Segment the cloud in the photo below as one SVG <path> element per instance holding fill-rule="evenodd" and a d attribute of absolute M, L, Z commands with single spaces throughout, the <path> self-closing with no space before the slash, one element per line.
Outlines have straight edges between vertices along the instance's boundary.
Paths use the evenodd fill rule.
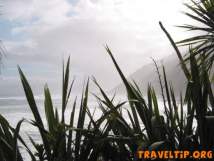
<path fill-rule="evenodd" d="M 3 1 L 4 11 L 4 16 L 8 18 L 10 20 L 21 21 L 24 23 L 28 23 L 35 20 L 45 23 L 58 23 L 59 21 L 63 21 L 66 17 L 66 16 L 70 11 L 72 7 L 72 5 L 65 0 L 53 0 L 49 1 L 37 0 L 9 0 L 4 2 Z"/>
<path fill-rule="evenodd" d="M 184 9 L 182 4 L 183 0 L 171 1 L 173 0 L 158 0 L 154 1 L 138 0 L 80 0 L 75 3 L 71 3 L 65 0 L 52 0 L 48 1 L 40 0 L 7 0 L 4 5 L 5 11 L 5 18 L 11 21 L 11 23 L 17 22 L 22 25 L 15 26 L 12 31 L 15 37 L 21 34 L 26 35 L 26 40 L 6 40 L 6 47 L 8 48 L 11 58 L 18 60 L 19 63 L 32 62 L 48 63 L 54 65 L 59 65 L 64 56 L 71 55 L 72 63 L 74 74 L 83 76 L 90 75 L 95 75 L 106 87 L 110 87 L 114 85 L 119 81 L 119 77 L 115 77 L 116 73 L 114 67 L 104 49 L 104 44 L 108 44 L 125 73 L 129 74 L 133 72 L 144 64 L 150 62 L 150 57 L 161 58 L 172 53 L 173 51 L 168 41 L 158 26 L 158 20 L 162 20 L 174 37 L 178 39 L 183 35 L 178 30 L 171 27 L 173 25 L 186 23 L 186 19 L 179 12 Z"/>

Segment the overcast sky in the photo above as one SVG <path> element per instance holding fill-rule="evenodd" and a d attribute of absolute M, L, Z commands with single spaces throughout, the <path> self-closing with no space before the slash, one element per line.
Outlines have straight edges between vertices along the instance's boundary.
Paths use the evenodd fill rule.
<path fill-rule="evenodd" d="M 71 67 L 72 75 L 76 75 L 77 84 L 81 84 L 82 78 L 94 75 L 98 80 L 106 89 L 110 89 L 119 83 L 119 78 L 109 57 L 104 49 L 104 45 L 108 44 L 125 74 L 129 75 L 145 64 L 151 62 L 150 57 L 157 59 L 162 58 L 174 52 L 165 36 L 158 25 L 158 21 L 162 21 L 165 26 L 177 41 L 185 36 L 185 32 L 181 29 L 177 29 L 174 25 L 181 25 L 188 21 L 181 12 L 187 10 L 183 5 L 184 0 L 82 0 L 1 0 L 0 37 L 7 51 L 2 72 L 0 85 L 1 89 L 0 95 L 15 95 L 19 94 L 20 84 L 17 71 L 17 64 L 20 65 L 33 85 L 35 91 L 43 84 L 47 81 L 55 91 L 56 85 L 60 86 L 60 82 L 62 66 L 62 60 L 67 58 L 69 54 L 71 57 Z"/>

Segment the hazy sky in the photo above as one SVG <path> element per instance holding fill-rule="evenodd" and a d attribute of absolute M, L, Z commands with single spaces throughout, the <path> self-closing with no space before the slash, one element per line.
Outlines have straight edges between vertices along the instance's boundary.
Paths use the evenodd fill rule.
<path fill-rule="evenodd" d="M 4 67 L 2 71 L 0 85 L 1 90 L 0 95 L 15 95 L 19 94 L 20 84 L 17 72 L 17 63 L 21 66 L 36 91 L 41 88 L 41 84 L 48 82 L 53 90 L 60 86 L 60 82 L 62 65 L 62 60 L 67 58 L 70 54 L 72 62 L 71 70 L 77 79 L 77 84 L 81 84 L 82 78 L 89 76 L 94 75 L 103 86 L 108 90 L 119 83 L 119 78 L 108 55 L 107 55 L 103 45 L 108 44 L 111 48 L 119 64 L 126 75 L 130 74 L 150 61 L 150 57 L 157 59 L 173 53 L 173 49 L 170 46 L 168 41 L 158 25 L 158 21 L 162 21 L 165 26 L 175 39 L 180 40 L 185 34 L 184 30 L 175 28 L 174 25 L 179 25 L 189 22 L 181 12 L 187 10 L 183 5 L 184 0 L 155 0 L 151 1 L 147 0 L 1 0 L 0 37 L 7 51 L 6 57 L 4 60 Z"/>

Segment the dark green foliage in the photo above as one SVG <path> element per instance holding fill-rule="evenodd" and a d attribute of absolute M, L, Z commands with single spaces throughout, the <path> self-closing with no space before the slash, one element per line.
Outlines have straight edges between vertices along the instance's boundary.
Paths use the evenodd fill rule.
<path fill-rule="evenodd" d="M 46 160 L 51 161 L 55 161 L 62 160 L 60 161 L 80 160 L 79 157 L 82 156 L 86 161 L 89 157 L 89 154 L 84 153 L 80 154 L 83 147 L 85 148 L 91 145 L 86 144 L 83 140 L 88 140 L 87 135 L 90 136 L 91 127 L 85 128 L 85 120 L 87 107 L 87 103 L 89 82 L 87 82 L 86 88 L 81 99 L 78 122 L 76 128 L 74 124 L 75 110 L 77 108 L 76 103 L 76 99 L 73 104 L 73 108 L 70 117 L 70 122 L 67 124 L 65 121 L 65 113 L 71 91 L 74 82 L 73 80 L 69 87 L 69 68 L 70 60 L 69 58 L 65 69 L 63 68 L 62 102 L 62 106 L 61 121 L 58 113 L 58 109 L 54 109 L 52 100 L 50 92 L 47 84 L 44 89 L 44 93 L 45 97 L 44 104 L 45 116 L 47 123 L 48 128 L 44 127 L 44 123 L 42 121 L 41 116 L 38 110 L 32 91 L 28 82 L 20 68 L 19 69 L 21 79 L 29 105 L 33 114 L 35 119 L 32 123 L 32 125 L 36 126 L 39 130 L 42 140 L 42 144 L 37 144 L 31 137 L 30 140 L 32 144 L 36 150 L 35 157 L 41 161 Z M 77 133 L 74 139 L 73 137 L 73 132 Z M 92 148 L 87 149 L 90 151 Z"/>
<path fill-rule="evenodd" d="M 19 146 L 24 147 L 33 161 L 121 161 L 132 161 L 136 160 L 135 154 L 139 149 L 162 150 L 166 149 L 171 150 L 193 150 L 201 148 L 208 150 L 212 149 L 214 144 L 213 132 L 214 112 L 214 102 L 212 78 L 213 49 L 213 12 L 214 0 L 205 0 L 198 3 L 192 0 L 193 6 L 185 5 L 197 15 L 186 13 L 186 14 L 197 21 L 203 23 L 206 27 L 198 27 L 187 25 L 181 26 L 193 30 L 206 31 L 205 35 L 193 37 L 180 42 L 182 44 L 189 44 L 189 48 L 188 59 L 183 57 L 176 44 L 160 21 L 160 26 L 174 48 L 180 62 L 181 67 L 186 77 L 186 85 L 185 96 L 182 95 L 182 91 L 174 91 L 172 84 L 167 78 L 167 74 L 164 66 L 161 67 L 154 61 L 156 67 L 161 93 L 157 94 L 151 83 L 148 86 L 147 91 L 141 91 L 136 82 L 130 82 L 124 75 L 108 46 L 106 46 L 106 51 L 111 58 L 122 81 L 126 89 L 127 99 L 123 102 L 115 102 L 115 96 L 110 98 L 94 77 L 93 81 L 101 93 L 93 96 L 97 99 L 97 105 L 94 111 L 88 106 L 89 94 L 89 78 L 83 89 L 79 103 L 76 97 L 73 102 L 69 101 L 74 81 L 70 81 L 70 57 L 68 60 L 65 68 L 63 63 L 62 90 L 62 105 L 60 110 L 54 107 L 50 90 L 46 84 L 44 88 L 44 108 L 47 125 L 43 121 L 40 114 L 31 88 L 25 76 L 20 68 L 18 68 L 21 80 L 29 106 L 35 119 L 29 123 L 38 128 L 42 143 L 37 143 L 34 139 L 29 136 L 30 141 L 35 150 L 33 150 L 26 145 L 19 133 L 23 120 L 18 122 L 16 128 L 12 128 L 4 117 L 0 115 L 0 160 L 5 161 L 23 161 Z M 69 106 L 72 108 L 69 117 L 69 121 L 66 122 L 65 114 Z M 97 109 L 102 113 L 98 119 L 94 119 L 94 114 Z M 79 118 L 75 121 L 76 116 Z"/>
<path fill-rule="evenodd" d="M 201 0 L 197 1 L 195 0 L 191 0 L 191 4 L 185 4 L 185 6 L 192 12 L 184 12 L 185 16 L 186 15 L 197 22 L 197 25 L 193 25 L 187 24 L 178 26 L 184 28 L 189 30 L 187 31 L 197 31 L 199 34 L 183 40 L 179 42 L 178 43 L 182 45 L 191 45 L 198 51 L 193 53 L 196 55 L 203 55 L 205 59 L 205 64 L 207 69 L 211 69 L 213 64 L 214 54 L 214 48 L 213 44 L 214 40 L 213 33 L 214 35 L 214 1 L 212 0 Z M 200 57 L 196 59 L 200 59 L 202 57 Z"/>
<path fill-rule="evenodd" d="M 193 132 L 192 121 L 185 122 L 185 115 L 187 116 L 189 114 L 188 111 L 192 111 L 191 115 L 195 115 L 194 114 L 193 110 L 187 110 L 186 114 L 184 111 L 184 106 L 183 101 L 181 95 L 181 103 L 176 100 L 172 86 L 168 82 L 166 78 L 166 74 L 163 66 L 163 85 L 160 78 L 160 85 L 162 88 L 162 96 L 165 101 L 164 106 L 164 114 L 159 112 L 160 107 L 157 101 L 157 97 L 155 91 L 149 84 L 147 93 L 148 97 L 147 101 L 144 99 L 142 93 L 138 89 L 140 87 L 136 87 L 129 82 L 128 82 L 119 68 L 112 54 L 108 48 L 106 49 L 112 58 L 114 63 L 117 68 L 118 72 L 125 83 L 127 91 L 128 98 L 130 105 L 129 110 L 133 111 L 132 112 L 132 116 L 129 111 L 130 122 L 132 122 L 134 128 L 133 131 L 135 130 L 137 126 L 136 124 L 142 124 L 146 127 L 144 131 L 139 130 L 139 135 L 141 135 L 139 142 L 143 143 L 143 145 L 148 147 L 156 142 L 162 141 L 168 143 L 170 149 L 177 149 L 182 148 L 184 143 L 183 140 L 191 134 L 185 129 L 188 129 Z M 189 100 L 188 103 L 191 103 L 191 100 Z M 187 108 L 192 108 L 191 106 Z M 137 121 L 132 121 L 135 119 Z M 126 131 L 130 129 L 127 128 Z M 159 73 L 159 69 L 157 68 Z"/>
<path fill-rule="evenodd" d="M 114 157 L 116 154 L 116 159 L 121 158 L 119 150 L 116 146 L 111 143 L 112 140 L 129 140 L 129 138 L 123 138 L 117 137 L 110 135 L 110 131 L 114 128 L 114 122 L 110 123 L 108 119 L 107 119 L 113 111 L 109 111 L 105 113 L 106 114 L 97 121 L 93 119 L 93 115 L 88 107 L 89 80 L 87 81 L 86 86 L 83 91 L 79 107 L 77 107 L 77 98 L 73 101 L 72 109 L 70 115 L 70 119 L 69 123 L 65 122 L 65 114 L 71 92 L 74 82 L 73 80 L 69 87 L 69 68 L 70 60 L 69 58 L 66 67 L 63 71 L 62 110 L 61 117 L 59 117 L 58 108 L 54 109 L 50 91 L 47 85 L 45 85 L 44 92 L 45 99 L 44 104 L 45 116 L 47 124 L 47 127 L 43 126 L 46 124 L 42 120 L 37 106 L 34 97 L 33 93 L 29 84 L 23 73 L 19 67 L 19 70 L 21 79 L 29 105 L 34 116 L 35 121 L 34 119 L 31 123 L 32 125 L 37 127 L 42 139 L 42 143 L 40 144 L 36 143 L 30 136 L 29 138 L 32 144 L 36 151 L 33 156 L 33 153 L 28 147 L 27 150 L 33 160 L 46 161 L 79 161 L 86 160 L 91 161 L 98 160 L 98 158 L 103 158 L 103 160 L 115 160 Z M 78 115 L 77 123 L 74 123 L 74 119 L 76 114 Z M 121 107 L 125 103 L 117 104 L 117 108 Z M 88 117 L 90 121 L 86 121 L 86 117 Z M 123 148 L 126 147 L 120 143 Z M 125 133 L 130 132 L 128 131 L 124 131 Z"/>
<path fill-rule="evenodd" d="M 27 147 L 25 143 L 21 138 L 19 135 L 20 128 L 22 123 L 25 120 L 20 120 L 17 124 L 16 128 L 15 129 L 11 127 L 5 118 L 1 115 L 0 116 L 0 159 L 3 161 L 23 161 L 23 160 L 22 156 L 18 147 L 18 140 L 25 146 Z M 31 154 L 32 156 L 32 153 Z"/>

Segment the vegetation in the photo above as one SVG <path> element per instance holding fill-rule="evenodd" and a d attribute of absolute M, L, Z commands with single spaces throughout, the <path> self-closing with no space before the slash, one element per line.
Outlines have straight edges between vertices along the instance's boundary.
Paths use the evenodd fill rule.
<path fill-rule="evenodd" d="M 204 62 L 207 68 L 207 69 L 211 69 L 213 64 L 214 55 L 213 54 L 214 50 L 213 46 L 214 22 L 214 1 L 212 0 L 201 0 L 197 1 L 195 0 L 191 0 L 192 4 L 185 4 L 185 6 L 192 12 L 185 12 L 186 15 L 191 18 L 195 21 L 197 25 L 191 25 L 187 24 L 179 26 L 180 27 L 188 29 L 190 31 L 197 31 L 197 35 L 194 36 L 183 40 L 179 42 L 179 44 L 184 45 L 188 45 L 194 46 L 195 51 L 194 54 L 196 55 L 200 55 L 198 59 L 200 59 L 201 58 L 206 60 Z"/>
<path fill-rule="evenodd" d="M 178 99 L 177 94 L 173 87 L 168 81 L 164 66 L 160 67 L 155 63 L 158 75 L 161 92 L 161 97 L 163 104 L 158 103 L 158 96 L 150 83 L 146 92 L 142 93 L 137 83 L 128 81 L 116 61 L 110 49 L 106 45 L 106 50 L 112 60 L 119 75 L 126 89 L 127 100 L 124 102 L 115 103 L 115 97 L 110 98 L 99 84 L 95 78 L 93 80 L 100 92 L 101 96 L 94 95 L 98 102 L 97 110 L 101 110 L 102 114 L 98 119 L 94 120 L 94 113 L 88 105 L 89 89 L 89 80 L 87 81 L 82 93 L 80 103 L 76 97 L 72 104 L 72 110 L 69 117 L 69 122 L 66 122 L 65 116 L 73 85 L 75 80 L 70 81 L 69 74 L 70 58 L 68 59 L 65 68 L 63 64 L 62 91 L 62 102 L 61 113 L 53 105 L 50 90 L 46 84 L 44 91 L 45 98 L 44 103 L 45 116 L 47 125 L 43 122 L 40 114 L 31 88 L 22 70 L 19 68 L 20 77 L 26 96 L 28 103 L 34 117 L 34 121 L 25 121 L 38 128 L 42 143 L 37 143 L 29 135 L 29 138 L 34 149 L 27 146 L 25 142 L 19 134 L 20 127 L 25 120 L 21 120 L 15 128 L 11 127 L 5 118 L 0 115 L 0 160 L 5 161 L 23 161 L 20 151 L 20 146 L 24 147 L 33 161 L 113 161 L 132 161 L 137 160 L 136 155 L 137 150 L 144 149 L 157 150 L 161 149 L 178 150 L 209 150 L 213 148 L 214 142 L 214 129 L 212 125 L 214 122 L 214 99 L 212 86 L 212 82 L 213 44 L 213 22 L 214 0 L 200 0 L 200 4 L 192 0 L 193 6 L 187 5 L 196 15 L 185 13 L 189 16 L 205 25 L 205 27 L 197 27 L 189 25 L 181 26 L 193 30 L 205 31 L 204 35 L 194 37 L 179 42 L 180 44 L 189 45 L 189 52 L 187 56 L 183 57 L 173 39 L 161 23 L 160 26 L 174 48 L 185 76 L 186 76 L 186 88 L 185 95 L 180 94 Z M 75 122 L 74 116 L 78 115 L 78 120 Z M 196 124 L 192 123 L 196 120 Z"/>

